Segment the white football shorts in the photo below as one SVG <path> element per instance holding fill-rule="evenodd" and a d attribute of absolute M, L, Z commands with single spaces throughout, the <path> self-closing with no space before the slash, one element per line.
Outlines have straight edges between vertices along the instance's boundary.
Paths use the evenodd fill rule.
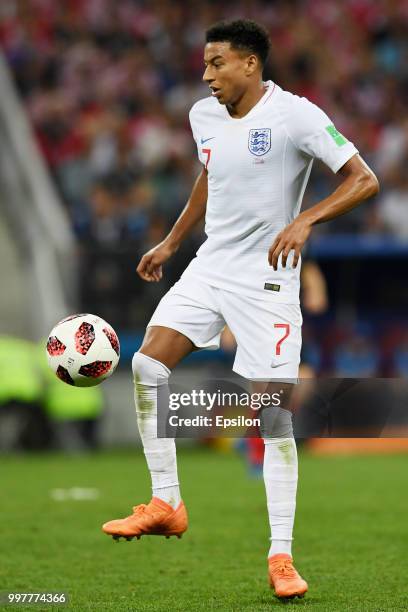
<path fill-rule="evenodd" d="M 172 286 L 160 301 L 147 326 L 164 326 L 178 331 L 190 339 L 197 348 L 219 348 L 221 333 L 225 325 L 229 327 L 237 342 L 237 348 L 233 367 L 233 371 L 250 380 L 261 380 L 297 383 L 300 359 L 302 315 L 299 304 L 283 304 L 250 297 L 209 285 L 197 277 L 182 278 Z"/>

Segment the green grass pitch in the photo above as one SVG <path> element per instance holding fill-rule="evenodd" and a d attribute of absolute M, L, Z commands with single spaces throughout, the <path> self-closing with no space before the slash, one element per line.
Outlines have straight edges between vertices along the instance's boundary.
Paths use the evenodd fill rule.
<path fill-rule="evenodd" d="M 72 457 L 53 455 L 2 458 L 1 538 L 0 591 L 36 592 L 41 591 L 67 591 L 71 597 L 69 606 L 18 606 L 18 610 L 175 611 L 265 611 L 285 606 L 321 611 L 381 612 L 408 609 L 407 456 L 313 457 L 301 451 L 299 455 L 300 475 L 294 546 L 295 565 L 309 582 L 309 592 L 304 600 L 297 599 L 285 604 L 274 598 L 266 580 L 266 558 L 269 537 L 263 481 L 248 479 L 244 463 L 236 454 L 221 454 L 208 450 L 179 451 L 179 473 L 190 518 L 190 528 L 180 541 L 176 538 L 144 537 L 138 541 L 116 543 L 100 531 L 101 522 L 128 514 L 132 505 L 149 500 L 150 484 L 141 450 Z M 72 487 L 97 488 L 100 494 L 97 500 L 57 502 L 50 497 L 51 489 Z"/>

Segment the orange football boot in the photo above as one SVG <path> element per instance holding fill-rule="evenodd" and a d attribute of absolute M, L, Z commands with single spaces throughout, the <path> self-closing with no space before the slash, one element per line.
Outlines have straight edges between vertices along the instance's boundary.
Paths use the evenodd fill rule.
<path fill-rule="evenodd" d="M 294 567 L 292 558 L 289 554 L 283 553 L 279 553 L 272 556 L 268 559 L 269 571 L 269 580 L 271 588 L 274 588 L 276 596 L 283 599 L 290 599 L 296 597 L 303 597 L 308 589 L 308 584 L 301 577 Z"/>
<path fill-rule="evenodd" d="M 176 509 L 157 497 L 153 497 L 149 504 L 142 504 L 133 507 L 133 514 L 123 519 L 113 520 L 106 523 L 102 526 L 103 532 L 111 536 L 118 541 L 122 537 L 129 541 L 135 537 L 139 540 L 142 535 L 161 535 L 167 538 L 173 535 L 179 538 L 187 530 L 188 524 L 188 519 L 186 509 L 182 500 Z"/>

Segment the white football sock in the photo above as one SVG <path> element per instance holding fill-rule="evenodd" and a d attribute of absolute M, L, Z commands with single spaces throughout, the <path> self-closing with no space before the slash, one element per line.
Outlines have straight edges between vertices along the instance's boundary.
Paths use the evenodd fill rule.
<path fill-rule="evenodd" d="M 265 449 L 263 470 L 272 540 L 268 557 L 278 553 L 286 553 L 291 555 L 292 536 L 296 505 L 296 496 L 298 472 L 297 450 L 295 440 L 291 438 L 278 438 L 264 439 Z"/>
<path fill-rule="evenodd" d="M 153 496 L 157 497 L 176 508 L 181 501 L 177 470 L 175 439 L 157 438 L 157 405 L 159 392 L 161 397 L 169 394 L 168 381 L 170 370 L 162 363 L 141 353 L 135 353 L 132 362 L 132 368 L 134 376 L 135 392 L 135 401 L 138 427 L 143 444 L 144 452 L 151 476 Z"/>

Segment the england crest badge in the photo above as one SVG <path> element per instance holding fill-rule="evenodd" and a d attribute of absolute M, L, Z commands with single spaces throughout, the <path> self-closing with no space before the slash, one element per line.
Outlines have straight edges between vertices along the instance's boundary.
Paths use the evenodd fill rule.
<path fill-rule="evenodd" d="M 261 156 L 265 154 L 270 150 L 271 146 L 271 128 L 261 128 L 259 129 L 249 129 L 248 147 L 249 151 L 253 154 L 257 156 Z"/>

